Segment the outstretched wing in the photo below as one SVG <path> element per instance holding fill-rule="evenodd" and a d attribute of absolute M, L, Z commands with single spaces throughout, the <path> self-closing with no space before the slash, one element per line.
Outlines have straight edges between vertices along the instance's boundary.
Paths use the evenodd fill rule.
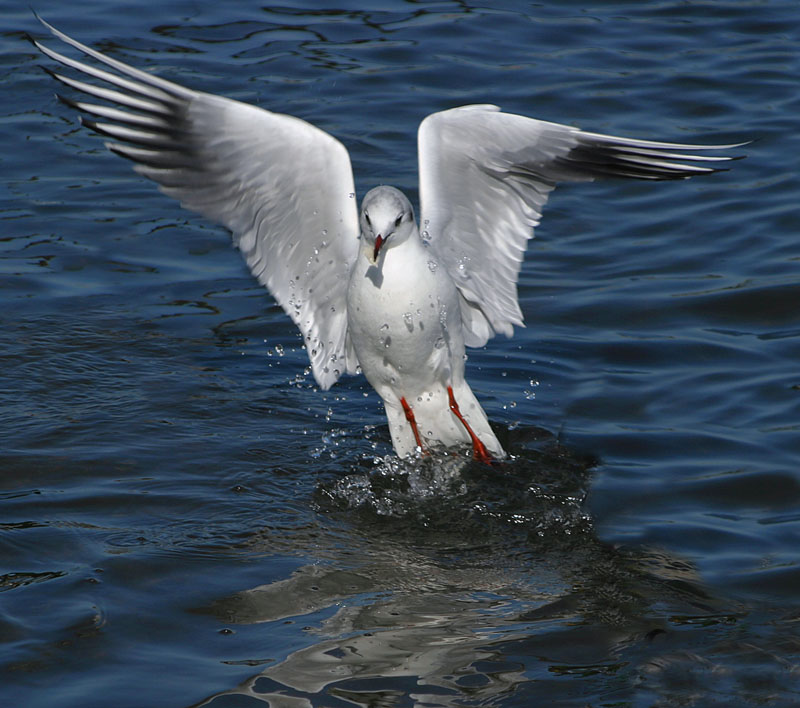
<path fill-rule="evenodd" d="M 420 125 L 418 136 L 421 224 L 439 261 L 449 270 L 459 290 L 466 345 L 481 346 L 498 332 L 511 336 L 514 326 L 523 324 L 517 297 L 517 280 L 526 245 L 541 217 L 541 210 L 558 181 L 587 181 L 606 176 L 656 180 L 681 179 L 717 171 L 707 163 L 733 158 L 698 155 L 691 151 L 738 147 L 734 145 L 703 146 L 644 141 L 584 132 L 575 128 L 502 112 L 494 105 L 470 105 L 428 115 Z"/>
<path fill-rule="evenodd" d="M 53 60 L 103 83 L 99 85 L 49 72 L 64 85 L 113 105 L 89 103 L 58 97 L 72 107 L 95 118 L 81 121 L 93 130 L 116 141 L 105 143 L 110 150 L 137 163 L 134 169 L 157 182 L 163 192 L 180 200 L 181 205 L 229 228 L 250 269 L 302 331 L 317 383 L 326 390 L 346 371 L 354 374 L 358 363 L 347 336 L 346 287 L 358 250 L 358 223 L 353 176 L 348 153 L 340 142 L 307 122 L 222 97 L 190 90 L 132 67 L 81 44 L 41 20 L 56 37 L 115 71 L 110 71 L 72 59 L 35 42 L 38 49 Z"/>

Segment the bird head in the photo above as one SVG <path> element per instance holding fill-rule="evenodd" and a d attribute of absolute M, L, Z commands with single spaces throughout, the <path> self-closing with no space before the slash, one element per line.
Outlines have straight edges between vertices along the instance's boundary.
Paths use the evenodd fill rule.
<path fill-rule="evenodd" d="M 387 248 L 395 246 L 405 241 L 415 233 L 416 227 L 412 206 L 406 196 L 396 188 L 388 186 L 378 186 L 369 191 L 363 199 L 360 216 L 361 237 L 366 254 L 371 262 L 377 263 L 380 256 Z"/>

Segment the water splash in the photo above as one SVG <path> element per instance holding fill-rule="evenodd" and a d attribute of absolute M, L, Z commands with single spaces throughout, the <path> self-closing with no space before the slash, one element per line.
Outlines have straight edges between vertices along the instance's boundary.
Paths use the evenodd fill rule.
<path fill-rule="evenodd" d="M 516 456 L 489 466 L 473 461 L 470 450 L 439 450 L 402 459 L 392 454 L 364 459 L 361 464 L 372 468 L 364 472 L 356 472 L 319 485 L 314 499 L 321 510 L 347 512 L 350 519 L 353 512 L 366 523 L 412 522 L 415 528 L 472 534 L 479 538 L 488 533 L 524 533 L 536 543 L 546 540 L 571 541 L 592 532 L 592 520 L 584 506 L 593 460 L 580 458 L 558 444 L 546 432 L 518 427 L 514 435 L 518 439 L 530 438 Z"/>

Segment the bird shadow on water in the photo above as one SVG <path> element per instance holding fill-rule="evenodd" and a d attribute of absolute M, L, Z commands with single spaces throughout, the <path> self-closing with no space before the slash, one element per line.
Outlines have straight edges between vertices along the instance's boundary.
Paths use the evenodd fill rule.
<path fill-rule="evenodd" d="M 570 451 L 544 430 L 530 429 L 516 431 L 510 460 L 487 466 L 453 453 L 406 460 L 390 457 L 361 461 L 364 468 L 319 483 L 313 502 L 329 533 L 315 535 L 319 562 L 299 567 L 289 577 L 223 598 L 204 609 L 226 623 L 244 625 L 285 622 L 289 618 L 312 618 L 313 626 L 305 627 L 305 646 L 271 662 L 258 662 L 260 671 L 233 689 L 212 696 L 198 705 L 228 706 L 243 695 L 276 706 L 328 705 L 398 706 L 519 705 L 576 694 L 567 677 L 585 678 L 583 700 L 593 695 L 625 700 L 632 679 L 631 666 L 673 666 L 674 661 L 657 662 L 675 633 L 688 627 L 729 627 L 741 617 L 734 605 L 708 595 L 689 564 L 654 549 L 615 549 L 598 539 L 584 501 L 596 460 Z M 268 547 L 271 536 L 267 530 L 259 542 Z"/>

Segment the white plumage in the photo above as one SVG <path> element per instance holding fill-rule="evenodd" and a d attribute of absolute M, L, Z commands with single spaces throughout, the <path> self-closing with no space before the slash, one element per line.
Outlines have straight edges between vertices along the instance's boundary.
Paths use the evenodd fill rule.
<path fill-rule="evenodd" d="M 482 346 L 498 332 L 509 336 L 524 322 L 517 298 L 517 281 L 526 246 L 549 194 L 559 180 L 582 181 L 608 176 L 658 180 L 679 179 L 717 171 L 707 163 L 733 158 L 701 155 L 697 151 L 737 147 L 733 145 L 704 146 L 653 142 L 588 133 L 572 127 L 505 113 L 493 105 L 471 105 L 431 114 L 419 125 L 418 146 L 422 235 L 407 197 L 393 187 L 377 187 L 366 194 L 359 213 L 349 156 L 341 142 L 302 119 L 186 88 L 139 70 L 81 44 L 41 20 L 56 37 L 113 70 L 107 70 L 77 61 L 34 42 L 47 57 L 103 83 L 99 85 L 50 72 L 63 84 L 113 105 L 60 99 L 93 119 L 82 119 L 87 126 L 114 141 L 106 143 L 110 150 L 135 162 L 135 168 L 188 208 L 228 228 L 254 276 L 267 288 L 302 332 L 315 378 L 323 390 L 359 367 L 384 401 L 394 448 L 400 457 L 435 446 L 472 445 L 476 458 L 487 461 L 505 454 L 464 377 L 464 346 Z"/>

